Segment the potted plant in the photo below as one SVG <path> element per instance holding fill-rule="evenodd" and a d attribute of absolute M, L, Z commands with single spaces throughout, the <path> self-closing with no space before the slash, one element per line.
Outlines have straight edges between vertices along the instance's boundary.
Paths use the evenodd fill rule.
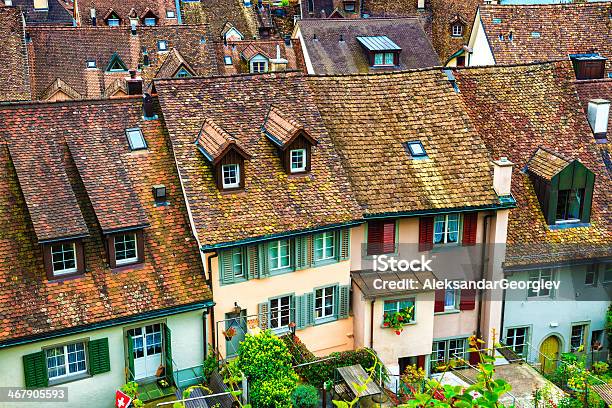
<path fill-rule="evenodd" d="M 395 331 L 396 335 L 400 335 L 403 331 L 404 326 L 410 322 L 412 317 L 412 313 L 414 306 L 412 306 L 400 310 L 396 312 L 388 312 L 384 313 L 383 327 L 392 329 Z"/>
<path fill-rule="evenodd" d="M 226 340 L 229 341 L 236 335 L 236 329 L 233 327 L 231 327 L 224 331 L 223 330 L 223 335 L 224 335 Z"/>

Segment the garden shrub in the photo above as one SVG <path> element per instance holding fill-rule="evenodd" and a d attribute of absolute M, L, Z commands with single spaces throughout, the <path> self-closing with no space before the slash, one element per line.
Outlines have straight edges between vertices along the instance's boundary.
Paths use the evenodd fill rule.
<path fill-rule="evenodd" d="M 294 391 L 291 397 L 293 407 L 298 408 L 317 408 L 319 404 L 319 395 L 318 391 L 314 386 L 310 385 L 299 385 Z"/>
<path fill-rule="evenodd" d="M 250 387 L 250 401 L 253 407 L 262 408 L 292 408 L 291 396 L 298 382 L 298 378 L 295 372 L 283 377 L 266 379 L 253 383 Z"/>
<path fill-rule="evenodd" d="M 592 366 L 592 370 L 594 374 L 600 375 L 605 374 L 609 371 L 609 366 L 606 362 L 600 361 L 599 362 L 595 362 Z"/>

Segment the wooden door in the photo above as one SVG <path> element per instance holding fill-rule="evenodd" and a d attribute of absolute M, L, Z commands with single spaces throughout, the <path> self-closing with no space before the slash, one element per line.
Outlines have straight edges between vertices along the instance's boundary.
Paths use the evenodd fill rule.
<path fill-rule="evenodd" d="M 550 373 L 556 369 L 557 363 L 559 359 L 560 343 L 558 337 L 553 335 L 554 336 L 550 336 L 543 341 L 540 347 L 540 365 L 544 373 Z"/>

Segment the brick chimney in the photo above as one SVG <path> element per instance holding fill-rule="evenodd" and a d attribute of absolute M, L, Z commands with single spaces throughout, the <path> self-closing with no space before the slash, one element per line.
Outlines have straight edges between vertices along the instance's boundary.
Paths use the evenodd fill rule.
<path fill-rule="evenodd" d="M 506 196 L 510 195 L 511 191 L 512 165 L 513 167 L 514 163 L 510 162 L 506 157 L 501 157 L 499 160 L 493 161 L 494 170 L 493 181 L 493 188 L 499 197 Z"/>
<path fill-rule="evenodd" d="M 128 95 L 142 95 L 143 91 L 143 81 L 141 77 L 137 76 L 136 70 L 130 70 L 129 72 L 130 76 L 126 78 L 126 80 Z"/>
<path fill-rule="evenodd" d="M 598 143 L 605 143 L 607 140 L 608 125 L 610 110 L 610 101 L 602 99 L 594 99 L 589 101 L 587 110 L 588 120 L 593 132 L 595 138 Z"/>

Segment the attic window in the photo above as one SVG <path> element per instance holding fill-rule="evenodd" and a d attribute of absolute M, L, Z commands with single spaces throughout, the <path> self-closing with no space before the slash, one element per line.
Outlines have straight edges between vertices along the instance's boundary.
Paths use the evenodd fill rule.
<path fill-rule="evenodd" d="M 291 173 L 296 173 L 305 172 L 307 167 L 307 154 L 306 149 L 294 149 L 290 151 L 290 158 L 291 162 L 290 165 L 290 169 Z"/>
<path fill-rule="evenodd" d="M 147 26 L 156 26 L 157 22 L 157 19 L 154 17 L 146 17 L 144 20 L 144 25 Z"/>
<path fill-rule="evenodd" d="M 166 13 L 166 17 L 169 18 L 176 18 L 175 12 L 172 10 L 167 10 Z"/>
<path fill-rule="evenodd" d="M 427 154 L 421 142 L 419 141 L 410 141 L 405 143 L 405 146 L 412 157 L 419 158 L 427 157 Z"/>
<path fill-rule="evenodd" d="M 116 27 L 120 25 L 120 19 L 118 15 L 114 12 L 112 12 L 106 20 L 107 25 L 111 27 Z"/>
<path fill-rule="evenodd" d="M 88 60 L 87 63 L 87 68 L 96 68 L 97 66 L 96 61 L 94 60 Z"/>
<path fill-rule="evenodd" d="M 131 151 L 142 150 L 147 148 L 146 140 L 145 140 L 141 128 L 131 128 L 125 130 L 126 134 Z"/>
<path fill-rule="evenodd" d="M 452 33 L 451 33 L 453 37 L 462 37 L 463 35 L 463 28 L 464 30 L 463 24 L 462 24 L 458 22 L 452 25 Z"/>
<path fill-rule="evenodd" d="M 232 60 L 231 56 L 226 56 L 225 55 L 224 60 L 225 65 L 232 65 Z"/>
<path fill-rule="evenodd" d="M 166 202 L 167 198 L 167 191 L 165 185 L 153 185 L 152 190 L 154 198 L 156 204 L 162 204 Z"/>
<path fill-rule="evenodd" d="M 180 78 L 185 78 L 192 77 L 191 73 L 187 70 L 185 68 L 181 68 L 176 74 L 175 77 Z"/>
<path fill-rule="evenodd" d="M 344 11 L 352 13 L 353 12 L 355 12 L 356 6 L 355 1 L 345 0 L 344 3 Z"/>
<path fill-rule="evenodd" d="M 167 51 L 168 49 L 168 41 L 164 40 L 158 40 L 157 44 L 159 52 L 160 51 Z"/>
<path fill-rule="evenodd" d="M 401 49 L 396 43 L 386 36 L 361 36 L 356 38 L 366 52 L 371 67 L 382 67 L 395 66 L 399 65 L 399 56 Z"/>
<path fill-rule="evenodd" d="M 541 36 L 540 32 L 532 32 L 531 35 L 531 37 L 537 39 L 541 37 Z"/>
<path fill-rule="evenodd" d="M 110 72 L 127 71 L 128 71 L 127 67 L 125 64 L 121 59 L 117 53 L 114 53 L 107 67 L 106 71 Z"/>
<path fill-rule="evenodd" d="M 606 59 L 598 54 L 574 54 L 570 56 L 576 75 L 576 79 L 580 80 L 591 79 L 602 79 L 605 75 L 605 69 Z"/>
<path fill-rule="evenodd" d="M 222 185 L 224 189 L 235 188 L 240 187 L 240 168 L 238 164 L 227 164 L 222 166 Z"/>

